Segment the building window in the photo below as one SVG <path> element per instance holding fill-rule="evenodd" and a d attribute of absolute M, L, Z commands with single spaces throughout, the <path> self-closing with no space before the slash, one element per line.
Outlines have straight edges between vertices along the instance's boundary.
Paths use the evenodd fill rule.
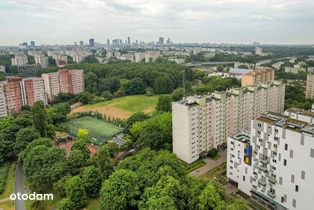
<path fill-rule="evenodd" d="M 281 202 L 284 203 L 284 197 L 282 195 L 281 200 Z"/>
<path fill-rule="evenodd" d="M 296 207 L 296 200 L 294 198 L 292 202 L 293 207 Z"/>
<path fill-rule="evenodd" d="M 282 186 L 283 178 L 281 177 L 279 177 L 279 184 L 281 184 Z"/>
<path fill-rule="evenodd" d="M 245 181 L 245 176 L 243 176 L 243 181 Z"/>
<path fill-rule="evenodd" d="M 285 150 L 288 150 L 288 144 L 285 144 Z"/>
<path fill-rule="evenodd" d="M 290 158 L 293 158 L 293 150 L 290 150 Z"/>
<path fill-rule="evenodd" d="M 310 155 L 313 159 L 314 157 L 314 149 L 311 149 Z"/>
<path fill-rule="evenodd" d="M 287 160 L 285 158 L 284 160 L 284 166 L 288 165 L 287 164 Z"/>
<path fill-rule="evenodd" d="M 294 183 L 295 177 L 294 175 L 291 175 L 291 182 Z"/>
<path fill-rule="evenodd" d="M 301 177 L 304 181 L 305 177 L 305 171 L 301 171 Z"/>
<path fill-rule="evenodd" d="M 299 188 L 297 184 L 295 187 L 295 191 L 298 192 Z"/>

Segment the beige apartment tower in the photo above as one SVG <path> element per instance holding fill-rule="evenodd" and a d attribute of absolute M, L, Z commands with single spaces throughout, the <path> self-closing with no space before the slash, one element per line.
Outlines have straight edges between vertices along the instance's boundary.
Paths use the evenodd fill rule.
<path fill-rule="evenodd" d="M 269 82 L 274 80 L 275 76 L 274 71 L 274 69 L 270 68 L 263 68 L 259 69 L 256 69 L 242 76 L 242 81 L 241 83 L 242 87 L 248 86 L 252 86 L 257 85 L 263 83 Z"/>
<path fill-rule="evenodd" d="M 189 97 L 181 101 L 172 103 L 173 145 L 173 152 L 182 160 L 188 163 L 194 162 L 202 153 L 206 153 L 212 148 L 220 148 L 226 146 L 226 138 L 242 130 L 250 128 L 251 120 L 257 116 L 268 111 L 279 113 L 284 111 L 285 86 L 279 81 L 273 81 L 255 86 L 250 86 L 228 90 L 224 92 L 215 92 L 209 95 L 203 96 L 197 96 Z"/>

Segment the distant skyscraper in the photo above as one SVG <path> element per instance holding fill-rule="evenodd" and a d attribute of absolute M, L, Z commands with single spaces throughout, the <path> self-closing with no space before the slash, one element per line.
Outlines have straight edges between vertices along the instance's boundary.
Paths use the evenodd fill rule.
<path fill-rule="evenodd" d="M 159 37 L 159 39 L 158 43 L 160 44 L 164 44 L 164 38 L 163 37 Z"/>
<path fill-rule="evenodd" d="M 110 39 L 108 37 L 107 41 L 107 45 L 110 45 Z"/>
<path fill-rule="evenodd" d="M 30 44 L 31 42 L 31 47 L 35 47 L 35 41 L 31 41 Z"/>
<path fill-rule="evenodd" d="M 74 43 L 75 47 L 77 44 L 76 40 Z"/>
<path fill-rule="evenodd" d="M 89 39 L 89 46 L 94 47 L 94 38 L 90 38 L 92 39 Z"/>
<path fill-rule="evenodd" d="M 170 38 L 168 38 L 166 42 L 167 44 L 171 44 Z"/>
<path fill-rule="evenodd" d="M 127 44 L 131 45 L 129 44 L 131 44 L 130 37 L 128 37 L 127 40 Z"/>
<path fill-rule="evenodd" d="M 84 41 L 80 41 L 80 46 L 83 46 L 84 45 Z"/>

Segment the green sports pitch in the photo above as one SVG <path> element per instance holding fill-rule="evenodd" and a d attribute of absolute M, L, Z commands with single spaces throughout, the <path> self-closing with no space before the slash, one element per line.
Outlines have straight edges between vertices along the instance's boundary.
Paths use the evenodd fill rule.
<path fill-rule="evenodd" d="M 87 116 L 88 117 L 84 117 L 73 119 L 65 123 L 66 126 L 69 133 L 75 136 L 76 136 L 78 129 L 81 128 L 88 130 L 91 138 L 98 143 L 102 143 L 110 139 L 113 135 L 118 133 L 122 131 L 123 129 L 119 127 L 109 123 L 105 122 L 102 120 L 97 119 Z"/>

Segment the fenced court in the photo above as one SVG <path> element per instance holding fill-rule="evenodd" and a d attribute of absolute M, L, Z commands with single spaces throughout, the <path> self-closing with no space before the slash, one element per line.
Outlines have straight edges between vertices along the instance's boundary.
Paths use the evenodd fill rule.
<path fill-rule="evenodd" d="M 115 125 L 105 122 L 105 121 L 88 116 L 85 117 L 77 118 L 76 118 L 69 121 L 65 123 L 67 129 L 70 134 L 76 136 L 78 129 L 81 128 L 87 129 L 89 132 L 90 137 L 92 138 L 93 142 L 98 143 L 102 143 L 106 141 L 111 139 L 112 136 L 122 131 L 123 129 Z"/>

